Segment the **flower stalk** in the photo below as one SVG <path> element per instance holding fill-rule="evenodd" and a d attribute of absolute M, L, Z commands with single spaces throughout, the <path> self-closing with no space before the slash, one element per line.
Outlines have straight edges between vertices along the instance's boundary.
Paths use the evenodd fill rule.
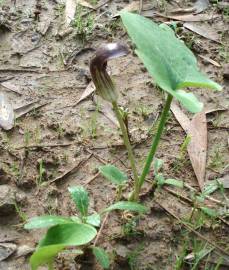
<path fill-rule="evenodd" d="M 105 100 L 111 103 L 116 116 L 120 126 L 121 131 L 123 136 L 123 140 L 127 150 L 130 163 L 131 167 L 134 177 L 135 189 L 137 188 L 138 182 L 139 180 L 135 161 L 133 152 L 132 147 L 130 143 L 128 134 L 127 129 L 123 120 L 123 118 L 117 103 L 118 97 L 118 93 L 115 86 L 106 70 L 108 60 L 118 57 L 123 56 L 128 54 L 128 50 L 124 44 L 118 43 L 111 43 L 106 45 L 99 48 L 96 53 L 95 57 L 91 60 L 90 65 L 90 70 L 92 78 L 96 88 L 96 93 L 100 96 Z"/>
<path fill-rule="evenodd" d="M 113 105 L 113 109 L 118 120 L 123 137 L 123 140 L 128 153 L 128 156 L 131 166 L 134 177 L 134 182 L 135 190 L 138 186 L 138 184 L 139 180 L 136 166 L 135 161 L 134 155 L 132 149 L 129 139 L 128 133 L 125 125 L 121 114 L 117 104 L 118 103 L 114 102 L 111 104 Z"/>

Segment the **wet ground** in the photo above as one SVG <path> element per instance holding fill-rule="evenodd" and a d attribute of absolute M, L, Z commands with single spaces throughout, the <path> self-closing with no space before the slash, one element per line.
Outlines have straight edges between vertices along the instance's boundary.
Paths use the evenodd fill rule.
<path fill-rule="evenodd" d="M 119 18 L 114 16 L 120 10 L 133 2 L 137 3 L 132 9 L 139 8 L 139 1 L 91 1 L 95 10 L 78 5 L 73 26 L 66 26 L 64 1 L 56 0 L 20 0 L 16 1 L 4 0 L 0 2 L 0 91 L 9 99 L 15 110 L 16 119 L 14 127 L 10 130 L 0 129 L 0 269 L 23 270 L 29 269 L 28 258 L 41 235 L 41 231 L 25 231 L 22 224 L 30 217 L 46 214 L 73 215 L 75 210 L 66 187 L 73 185 L 84 185 L 90 193 L 91 202 L 90 211 L 99 210 L 111 203 L 115 196 L 114 187 L 100 176 L 96 177 L 99 165 L 113 162 L 128 174 L 130 181 L 125 191 L 126 195 L 131 187 L 131 178 L 129 165 L 117 124 L 110 106 L 93 94 L 78 102 L 81 96 L 91 81 L 88 64 L 96 48 L 103 43 L 121 41 L 132 47 Z M 109 215 L 98 242 L 113 256 L 111 269 L 227 269 L 229 260 L 219 247 L 229 253 L 228 228 L 229 222 L 225 214 L 218 218 L 210 219 L 200 211 L 192 211 L 195 202 L 190 188 L 179 189 L 168 187 L 158 189 L 153 193 L 149 191 L 151 186 L 149 180 L 144 187 L 142 200 L 151 210 L 148 216 L 127 218 L 119 213 L 113 213 Z M 211 195 L 218 201 L 206 200 L 206 206 L 215 208 L 217 212 L 228 212 L 227 190 L 229 179 L 229 161 L 228 148 L 229 130 L 228 35 L 229 9 L 227 1 L 211 1 L 210 5 L 197 16 L 205 16 L 206 21 L 188 22 L 205 28 L 205 37 L 186 28 L 183 19 L 171 17 L 192 14 L 193 1 L 143 1 L 142 13 L 157 22 L 178 22 L 177 35 L 190 47 L 197 57 L 201 69 L 224 87 L 223 92 L 215 92 L 204 89 L 196 89 L 195 93 L 204 103 L 206 108 L 217 110 L 207 115 L 208 133 L 207 165 L 205 182 L 224 178 L 225 188 Z M 156 88 L 144 67 L 133 52 L 128 56 L 109 62 L 109 69 L 120 93 L 119 105 L 128 110 L 129 133 L 135 149 L 139 170 L 143 165 L 164 100 L 164 94 Z M 186 150 L 180 155 L 186 134 L 171 112 L 157 155 L 164 160 L 164 173 L 166 177 L 180 179 L 196 190 L 200 190 Z M 56 269 L 100 269 L 90 254 L 82 257 L 60 256 L 56 261 Z M 193 268 L 192 252 L 211 248 L 211 243 L 217 245 L 209 255 L 203 258 L 197 268 Z M 178 268 L 178 259 L 185 251 L 184 264 Z M 184 225 L 184 221 L 194 228 L 194 232 Z M 220 268 L 214 268 L 220 260 Z"/>

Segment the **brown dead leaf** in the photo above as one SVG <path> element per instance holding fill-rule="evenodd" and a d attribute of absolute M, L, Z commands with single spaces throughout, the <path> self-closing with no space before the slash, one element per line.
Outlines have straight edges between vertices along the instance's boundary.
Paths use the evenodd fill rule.
<path fill-rule="evenodd" d="M 65 7 L 65 18 L 66 26 L 69 26 L 71 22 L 74 18 L 77 4 L 76 0 L 66 0 Z"/>
<path fill-rule="evenodd" d="M 190 121 L 186 114 L 179 108 L 177 104 L 173 102 L 171 105 L 171 110 L 174 115 L 174 116 L 177 120 L 186 133 L 188 133 L 189 128 L 190 124 Z"/>
<path fill-rule="evenodd" d="M 84 91 L 80 98 L 76 103 L 75 105 L 76 105 L 88 97 L 94 92 L 95 92 L 95 87 L 93 82 L 90 82 Z"/>
<path fill-rule="evenodd" d="M 206 159 L 207 155 L 207 127 L 206 114 L 203 110 L 203 112 L 197 113 L 193 118 L 190 123 L 190 128 L 189 126 L 188 134 L 191 138 L 191 140 L 187 148 L 190 159 L 201 190 L 203 188 L 205 180 Z"/>
<path fill-rule="evenodd" d="M 200 25 L 196 23 L 184 23 L 183 26 L 187 29 L 210 40 L 220 43 L 222 43 L 218 40 L 220 39 L 220 35 L 209 26 L 205 25 Z"/>
<path fill-rule="evenodd" d="M 189 119 L 175 103 L 172 103 L 171 109 L 175 117 L 185 131 L 191 138 L 191 140 L 187 148 L 193 169 L 197 178 L 200 189 L 202 190 L 204 184 L 205 178 L 206 161 L 207 151 L 207 124 L 206 115 L 205 111 L 196 114 L 191 121 Z"/>
<path fill-rule="evenodd" d="M 166 18 L 179 21 L 191 22 L 195 22 L 204 21 L 212 20 L 219 17 L 219 15 L 202 14 L 192 15 L 194 14 L 181 15 L 171 16 L 167 16 L 163 14 L 159 13 L 155 13 L 154 12 L 153 17 L 154 17 L 157 16 Z M 152 16 L 146 16 L 148 17 L 152 17 Z"/>
<path fill-rule="evenodd" d="M 205 109 L 205 114 L 209 114 L 217 112 L 227 111 L 229 109 L 223 108 L 217 108 L 213 109 Z"/>

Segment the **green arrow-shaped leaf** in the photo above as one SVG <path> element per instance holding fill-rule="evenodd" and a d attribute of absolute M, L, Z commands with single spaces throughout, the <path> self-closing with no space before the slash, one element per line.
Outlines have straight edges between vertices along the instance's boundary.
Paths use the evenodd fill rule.
<path fill-rule="evenodd" d="M 189 50 L 181 40 L 177 39 L 173 31 L 166 25 L 159 26 L 155 23 L 145 17 L 127 12 L 121 12 L 121 17 L 129 35 L 136 45 L 136 53 L 143 62 L 149 72 L 160 87 L 178 99 L 185 108 L 192 112 L 197 112 L 202 109 L 202 105 L 192 93 L 188 93 L 180 89 L 188 87 L 204 87 L 219 90 L 221 90 L 221 86 L 206 77 L 208 76 L 201 73 L 198 68 L 196 59 L 192 52 Z"/>

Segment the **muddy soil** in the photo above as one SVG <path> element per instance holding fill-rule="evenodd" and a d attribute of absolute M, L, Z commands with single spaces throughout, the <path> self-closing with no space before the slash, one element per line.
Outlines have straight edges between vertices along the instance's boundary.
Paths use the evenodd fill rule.
<path fill-rule="evenodd" d="M 11 244 L 10 248 L 0 248 L 0 257 L 5 256 L 0 262 L 0 269 L 4 270 L 29 269 L 29 257 L 44 231 L 27 231 L 22 227 L 26 219 L 38 215 L 51 214 L 67 216 L 76 214 L 67 189 L 71 185 L 85 185 L 91 197 L 90 212 L 98 211 L 113 202 L 116 190 L 100 176 L 94 177 L 100 164 L 116 161 L 116 165 L 127 173 L 130 179 L 123 196 L 128 194 L 132 184 L 129 164 L 111 107 L 93 94 L 77 104 L 79 99 L 91 80 L 88 65 L 90 59 L 99 45 L 120 40 L 128 45 L 132 53 L 125 57 L 109 62 L 109 69 L 120 93 L 119 105 L 128 110 L 129 130 L 138 160 L 138 168 L 142 167 L 154 132 L 148 132 L 152 126 L 156 125 L 164 100 L 164 94 L 154 86 L 152 79 L 132 50 L 133 48 L 118 17 L 112 17 L 133 1 L 120 0 L 108 1 L 102 6 L 103 1 L 90 1 L 97 8 L 93 10 L 78 6 L 77 10 L 84 25 L 82 32 L 76 22 L 71 28 L 65 26 L 65 11 L 64 0 L 1 0 L 0 5 L 0 90 L 11 102 L 17 112 L 14 128 L 8 131 L 0 129 L 0 244 Z M 212 219 L 191 215 L 193 207 L 193 198 L 191 190 L 166 187 L 150 192 L 152 173 L 144 188 L 142 202 L 150 208 L 150 214 L 142 217 L 129 217 L 117 212 L 110 214 L 98 240 L 98 244 L 110 253 L 112 260 L 111 269 L 215 269 L 217 263 L 221 262 L 219 269 L 228 269 L 229 261 L 222 252 L 216 248 L 203 259 L 197 268 L 192 268 L 193 264 L 190 258 L 197 245 L 202 249 L 211 247 L 206 240 L 228 251 L 228 219 Z M 210 1 L 210 5 L 199 14 L 208 16 L 208 20 L 198 23 L 217 34 L 217 42 L 199 35 L 183 27 L 184 21 L 178 21 L 178 35 L 194 51 L 201 69 L 225 88 L 222 92 L 215 92 L 204 89 L 196 89 L 195 93 L 208 109 L 224 109 L 207 115 L 208 127 L 208 151 L 206 181 L 223 178 L 228 187 L 229 177 L 229 162 L 228 147 L 229 129 L 228 34 L 229 10 L 226 1 Z M 179 179 L 199 191 L 198 183 L 186 152 L 184 158 L 180 161 L 179 156 L 186 134 L 171 112 L 157 155 L 165 162 L 164 173 L 166 177 Z M 155 13 L 167 15 L 179 8 L 183 9 L 193 7 L 193 1 L 166 1 L 143 1 L 142 13 L 157 22 L 171 22 L 176 20 L 156 15 Z M 56 259 L 55 269 L 101 269 L 92 256 L 87 251 L 84 256 L 78 257 L 62 255 Z M 226 211 L 228 194 L 226 188 L 223 192 L 217 191 L 211 196 L 223 203 L 221 205 L 209 200 L 205 203 L 219 211 Z M 200 236 L 183 226 L 181 220 L 189 220 Z M 178 268 L 178 258 L 184 251 L 187 256 L 182 267 Z M 70 174 L 64 175 L 68 170 L 72 170 Z M 200 226 L 196 223 L 203 221 Z"/>

